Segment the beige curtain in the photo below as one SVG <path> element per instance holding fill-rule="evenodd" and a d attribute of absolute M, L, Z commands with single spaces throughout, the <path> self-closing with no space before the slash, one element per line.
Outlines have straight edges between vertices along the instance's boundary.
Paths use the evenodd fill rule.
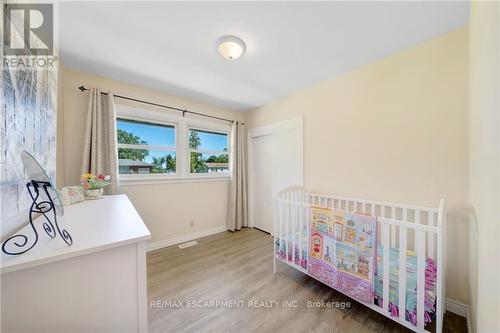
<path fill-rule="evenodd" d="M 111 185 L 105 187 L 105 194 L 113 194 L 117 192 L 118 186 L 118 159 L 117 146 L 116 123 L 116 116 L 113 93 L 109 92 L 108 95 L 101 94 L 100 90 L 93 88 L 90 91 L 90 97 L 88 107 L 87 116 L 83 146 L 83 153 L 81 174 L 89 172 L 95 175 L 100 174 L 111 176 Z"/>
<path fill-rule="evenodd" d="M 231 136 L 231 156 L 232 156 L 230 168 L 231 168 L 231 180 L 229 188 L 228 221 L 227 220 L 228 229 L 232 231 L 239 230 L 243 227 L 248 227 L 248 213 L 247 190 L 246 159 L 246 145 L 246 133 L 244 125 L 238 122 L 234 122 L 232 127 Z"/>

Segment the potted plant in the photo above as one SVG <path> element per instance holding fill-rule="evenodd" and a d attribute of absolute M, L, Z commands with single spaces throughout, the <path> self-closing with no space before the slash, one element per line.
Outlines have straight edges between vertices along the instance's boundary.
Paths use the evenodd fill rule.
<path fill-rule="evenodd" d="M 110 184 L 110 175 L 104 175 L 100 174 L 96 176 L 90 173 L 88 173 L 81 175 L 80 182 L 85 190 L 85 194 L 88 199 L 97 199 L 102 197 L 103 191 L 103 187 Z"/>

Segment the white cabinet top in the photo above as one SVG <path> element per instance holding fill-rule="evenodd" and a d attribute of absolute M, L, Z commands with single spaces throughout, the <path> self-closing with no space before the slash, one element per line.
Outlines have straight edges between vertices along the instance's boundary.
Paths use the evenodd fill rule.
<path fill-rule="evenodd" d="M 113 248 L 146 240 L 151 237 L 150 232 L 126 195 L 121 193 L 120 195 L 106 196 L 102 199 L 94 200 L 89 200 L 66 207 L 64 216 L 58 218 L 58 222 L 61 229 L 65 229 L 72 235 L 73 245 L 69 247 L 58 234 L 53 240 L 43 231 L 42 221 L 39 217 L 34 223 L 39 236 L 38 243 L 29 251 L 20 255 L 8 255 L 1 252 L 0 269 L 2 274 L 82 255 Z M 15 234 L 24 234 L 29 238 L 29 242 L 33 241 L 34 235 L 30 223 Z"/>

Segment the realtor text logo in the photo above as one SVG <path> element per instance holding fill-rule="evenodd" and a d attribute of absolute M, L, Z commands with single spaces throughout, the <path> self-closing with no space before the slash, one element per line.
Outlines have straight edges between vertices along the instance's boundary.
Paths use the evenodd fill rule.
<path fill-rule="evenodd" d="M 53 4 L 48 3 L 42 4 L 12 3 L 10 4 L 4 4 L 3 13 L 3 27 L 4 35 L 3 56 L 53 56 Z"/>

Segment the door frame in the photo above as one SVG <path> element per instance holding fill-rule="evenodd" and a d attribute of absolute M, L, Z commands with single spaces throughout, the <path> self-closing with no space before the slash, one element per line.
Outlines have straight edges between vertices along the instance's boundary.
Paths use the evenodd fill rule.
<path fill-rule="evenodd" d="M 253 139 L 261 136 L 270 135 L 282 132 L 294 130 L 298 130 L 300 134 L 299 147 L 301 158 L 301 162 L 299 166 L 300 180 L 298 186 L 303 186 L 304 180 L 304 152 L 303 143 L 304 139 L 303 122 L 303 116 L 294 118 L 250 129 L 247 134 L 248 176 L 248 208 L 249 227 L 254 228 L 253 197 L 254 192 L 253 185 L 254 176 L 253 171 L 253 160 L 252 156 L 253 152 Z"/>

